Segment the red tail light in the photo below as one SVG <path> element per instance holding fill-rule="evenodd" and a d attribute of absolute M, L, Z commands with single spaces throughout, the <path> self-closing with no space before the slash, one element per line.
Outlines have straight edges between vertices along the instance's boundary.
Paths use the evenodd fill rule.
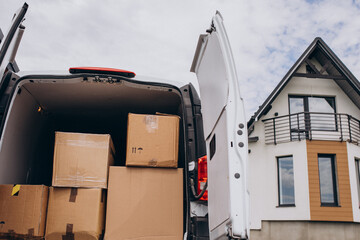
<path fill-rule="evenodd" d="M 207 156 L 204 156 L 198 159 L 198 184 L 197 193 L 200 194 L 204 187 L 207 181 Z M 199 199 L 207 201 L 208 199 L 208 191 L 206 190 L 202 197 Z"/>

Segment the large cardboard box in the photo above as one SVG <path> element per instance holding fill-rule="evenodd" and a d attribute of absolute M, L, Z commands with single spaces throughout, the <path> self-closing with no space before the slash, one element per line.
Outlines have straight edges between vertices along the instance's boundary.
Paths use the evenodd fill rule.
<path fill-rule="evenodd" d="M 171 167 L 176 168 L 178 160 L 179 125 L 179 117 L 172 115 L 154 115 L 130 114 L 128 116 L 127 147 L 126 160 L 126 166 L 164 167 Z"/>
<path fill-rule="evenodd" d="M 45 240 L 68 240 L 72 239 L 81 240 L 97 240 L 101 238 L 104 228 L 105 200 L 105 190 L 101 189 L 71 188 L 56 188 L 50 187 L 49 194 L 49 202 L 47 216 Z"/>
<path fill-rule="evenodd" d="M 107 188 L 108 172 L 108 167 L 114 164 L 114 158 L 115 150 L 111 138 L 109 134 L 92 134 L 76 133 L 56 132 L 55 141 L 53 175 L 52 184 L 54 186 L 69 187 L 92 187 Z"/>
<path fill-rule="evenodd" d="M 106 222 L 105 240 L 126 240 L 130 239 L 153 240 L 179 240 L 183 239 L 183 169 L 141 168 L 110 167 Z"/>
<path fill-rule="evenodd" d="M 11 238 L 40 237 L 44 236 L 46 214 L 48 199 L 48 187 L 43 185 L 0 185 L 0 236 L 10 236 Z"/>

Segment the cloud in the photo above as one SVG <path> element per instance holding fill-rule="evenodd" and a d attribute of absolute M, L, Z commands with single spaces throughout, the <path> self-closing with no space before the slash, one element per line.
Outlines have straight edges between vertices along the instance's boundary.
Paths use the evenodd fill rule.
<path fill-rule="evenodd" d="M 102 1 L 33 1 L 29 0 L 30 7 L 25 24 L 27 28 L 18 53 L 17 61 L 22 70 L 30 70 L 67 69 L 71 66 L 80 66 L 84 65 L 112 67 L 134 70 L 137 74 L 155 76 L 188 82 L 195 82 L 195 75 L 189 72 L 199 33 L 204 33 L 209 26 L 212 15 L 218 10 L 222 13 L 234 55 L 242 93 L 245 101 L 247 119 L 253 114 L 315 37 L 321 36 L 355 76 L 360 76 L 360 46 L 357 37 L 360 33 L 360 0 L 337 1 L 333 0 L 314 1 L 296 0 L 290 1 L 282 0 L 224 1 L 220 0 L 178 1 L 143 0 L 125 1 L 106 0 Z M 0 0 L 0 26 L 4 30 L 16 9 L 22 5 L 22 1 L 12 1 Z"/>

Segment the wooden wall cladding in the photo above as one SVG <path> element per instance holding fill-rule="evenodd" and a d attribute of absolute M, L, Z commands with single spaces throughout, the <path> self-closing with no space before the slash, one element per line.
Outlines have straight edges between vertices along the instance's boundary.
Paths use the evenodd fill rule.
<path fill-rule="evenodd" d="M 316 221 L 353 221 L 353 216 L 351 198 L 348 161 L 346 142 L 324 141 L 311 141 L 307 140 L 307 150 L 308 168 L 309 186 L 310 208 L 310 214 L 311 220 Z M 338 193 L 338 198 L 339 206 L 321 206 L 320 195 L 319 170 L 318 162 L 318 154 L 335 154 Z"/>

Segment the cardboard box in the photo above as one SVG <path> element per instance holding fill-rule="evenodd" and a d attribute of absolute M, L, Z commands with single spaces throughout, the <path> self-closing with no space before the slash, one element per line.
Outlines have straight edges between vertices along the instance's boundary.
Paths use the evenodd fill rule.
<path fill-rule="evenodd" d="M 183 169 L 141 168 L 110 167 L 106 222 L 105 240 L 141 239 L 142 240 L 183 240 Z"/>
<path fill-rule="evenodd" d="M 43 185 L 0 185 L 0 230 L 1 236 L 9 236 L 13 238 L 18 237 L 18 238 L 33 237 L 44 237 L 46 213 L 48 198 L 48 187 Z"/>
<path fill-rule="evenodd" d="M 53 175 L 52 184 L 54 186 L 69 187 L 92 187 L 107 188 L 108 172 L 108 167 L 114 164 L 114 156 L 115 150 L 110 135 L 106 134 L 92 134 L 74 133 L 56 132 L 55 141 Z"/>
<path fill-rule="evenodd" d="M 105 200 L 105 190 L 101 189 L 71 188 L 56 188 L 50 187 L 49 192 L 49 202 L 47 216 L 45 240 L 52 240 L 74 239 L 79 240 L 97 240 L 101 238 L 104 228 Z"/>
<path fill-rule="evenodd" d="M 127 145 L 126 164 L 128 166 L 162 167 L 169 167 L 176 168 L 178 160 L 179 125 L 179 117 L 172 115 L 153 115 L 133 114 L 129 114 L 128 117 Z"/>

